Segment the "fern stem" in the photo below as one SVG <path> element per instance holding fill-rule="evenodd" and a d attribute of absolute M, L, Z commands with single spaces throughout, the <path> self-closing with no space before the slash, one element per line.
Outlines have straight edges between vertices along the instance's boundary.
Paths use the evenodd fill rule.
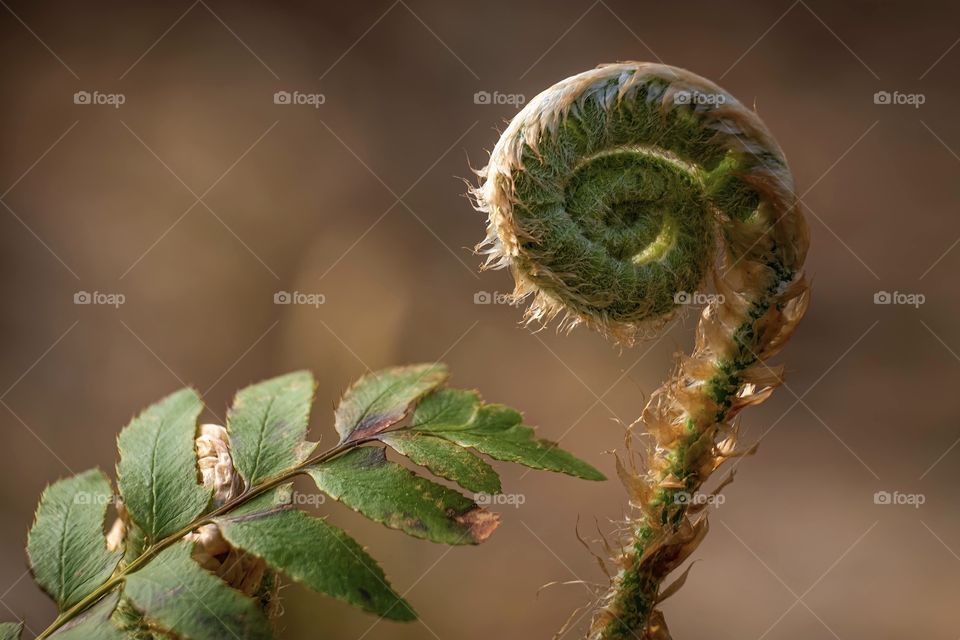
<path fill-rule="evenodd" d="M 807 308 L 807 287 L 801 271 L 808 244 L 806 225 L 784 155 L 759 118 L 720 87 L 685 70 L 651 63 L 624 63 L 604 66 L 563 80 L 534 98 L 512 121 L 494 149 L 474 195 L 478 208 L 489 216 L 485 249 L 488 267 L 510 267 L 516 281 L 515 298 L 533 295 L 526 320 L 544 322 L 561 315 L 561 326 L 586 325 L 627 346 L 658 329 L 712 277 L 716 291 L 701 313 L 694 352 L 681 358 L 675 373 L 652 395 L 640 418 L 653 440 L 645 456 L 620 473 L 630 493 L 632 513 L 625 527 L 624 551 L 616 560 L 620 568 L 592 621 L 590 638 L 608 640 L 670 638 L 661 614 L 655 609 L 665 578 L 687 558 L 707 532 L 704 504 L 691 500 L 711 474 L 737 452 L 734 420 L 742 408 L 763 401 L 781 381 L 780 372 L 764 362 L 783 346 Z"/>
<path fill-rule="evenodd" d="M 108 580 L 74 605 L 59 614 L 49 626 L 37 636 L 37 640 L 43 640 L 96 603 L 120 584 L 130 574 L 143 567 L 163 550 L 178 542 L 193 531 L 204 525 L 212 523 L 217 517 L 225 515 L 255 498 L 305 472 L 306 467 L 328 461 L 370 441 L 373 438 L 361 438 L 354 441 L 342 443 L 308 459 L 294 467 L 267 479 L 212 511 L 201 516 L 179 530 L 150 545 L 136 558 L 121 568 Z"/>

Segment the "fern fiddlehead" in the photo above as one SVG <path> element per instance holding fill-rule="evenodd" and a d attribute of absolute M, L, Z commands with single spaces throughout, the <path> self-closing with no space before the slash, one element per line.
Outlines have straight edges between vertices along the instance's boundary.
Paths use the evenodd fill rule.
<path fill-rule="evenodd" d="M 653 440 L 637 473 L 622 469 L 633 507 L 616 576 L 594 617 L 589 636 L 600 639 L 670 638 L 661 614 L 655 610 L 665 578 L 689 556 L 708 530 L 701 503 L 689 499 L 725 460 L 737 454 L 734 420 L 742 408 L 763 401 L 780 382 L 781 371 L 765 364 L 787 341 L 807 307 L 807 287 L 801 271 L 808 245 L 807 230 L 784 155 L 757 115 L 715 84 L 684 70 L 655 63 L 611 64 L 567 78 L 535 97 L 511 122 L 494 149 L 474 194 L 478 208 L 488 214 L 488 234 L 478 248 L 488 254 L 485 267 L 510 267 L 516 281 L 515 297 L 533 296 L 526 319 L 544 322 L 561 315 L 561 326 L 587 325 L 623 345 L 653 332 L 710 279 L 717 290 L 701 313 L 692 354 L 682 357 L 673 375 L 652 394 L 640 418 Z"/>

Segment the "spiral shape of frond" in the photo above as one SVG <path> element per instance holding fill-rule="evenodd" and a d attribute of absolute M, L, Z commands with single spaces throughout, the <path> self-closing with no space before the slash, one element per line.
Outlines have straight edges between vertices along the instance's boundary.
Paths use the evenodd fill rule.
<path fill-rule="evenodd" d="M 515 278 L 517 299 L 532 295 L 527 320 L 545 322 L 557 317 L 569 328 L 582 323 L 627 346 L 653 332 L 691 301 L 705 300 L 691 354 L 682 357 L 672 376 L 653 393 L 640 419 L 653 440 L 641 460 L 623 466 L 621 476 L 631 494 L 632 514 L 624 529 L 624 552 L 616 558 L 619 568 L 593 619 L 591 638 L 670 638 L 656 602 L 673 592 L 661 583 L 695 548 L 708 529 L 702 501 L 694 499 L 703 482 L 727 459 L 738 454 L 734 419 L 742 408 L 763 401 L 780 382 L 781 371 L 765 363 L 789 338 L 806 309 L 808 297 L 802 270 L 808 247 L 808 231 L 784 154 L 757 115 L 717 85 L 690 72 L 661 64 L 629 62 L 602 66 L 561 81 L 535 97 L 514 117 L 497 144 L 473 194 L 479 209 L 488 214 L 488 233 L 479 248 L 487 254 L 486 267 L 509 267 Z"/>

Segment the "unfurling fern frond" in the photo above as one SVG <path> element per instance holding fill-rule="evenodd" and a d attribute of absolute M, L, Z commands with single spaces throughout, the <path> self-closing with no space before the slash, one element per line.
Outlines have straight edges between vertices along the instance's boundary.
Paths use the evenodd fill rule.
<path fill-rule="evenodd" d="M 561 315 L 561 326 L 584 324 L 627 346 L 658 328 L 710 282 L 715 288 L 700 316 L 693 353 L 680 359 L 675 373 L 652 396 L 640 418 L 653 440 L 637 471 L 621 469 L 634 509 L 628 522 L 619 570 L 592 623 L 591 638 L 669 638 L 656 603 L 673 590 L 662 589 L 663 580 L 690 555 L 708 529 L 700 501 L 691 499 L 714 470 L 737 452 L 734 419 L 744 407 L 763 401 L 780 381 L 780 371 L 766 365 L 791 335 L 808 305 L 802 267 L 808 247 L 808 232 L 784 155 L 757 115 L 713 83 L 684 70 L 659 64 L 623 63 L 600 67 L 565 79 L 537 96 L 513 119 L 495 147 L 473 195 L 488 219 L 488 234 L 479 248 L 488 254 L 486 266 L 510 268 L 516 281 L 515 297 L 533 296 L 527 320 L 546 321 Z"/>
<path fill-rule="evenodd" d="M 500 493 L 499 475 L 478 454 L 593 480 L 605 479 L 597 470 L 546 441 L 537 439 L 518 413 L 501 405 L 483 403 L 477 393 L 445 388 L 447 369 L 436 363 L 389 369 L 365 376 L 347 390 L 334 415 L 339 444 L 321 453 L 306 435 L 315 384 L 310 372 L 296 372 L 245 388 L 237 394 L 224 425 L 196 425 L 203 404 L 193 389 L 180 390 L 144 411 L 119 433 L 118 500 L 106 475 L 95 469 L 55 483 L 44 491 L 28 541 L 29 564 L 39 585 L 55 600 L 60 614 L 38 638 L 85 640 L 174 637 L 195 640 L 271 638 L 279 581 L 286 578 L 382 617 L 400 621 L 416 619 L 415 611 L 390 585 L 378 563 L 346 532 L 297 508 L 291 482 L 298 474 L 311 477 L 320 492 L 378 522 L 418 538 L 451 545 L 480 544 L 497 528 L 500 518 L 472 498 L 388 459 L 387 448 L 474 493 Z M 0 624 L 0 640 L 19 638 L 22 624 Z M 104 518 L 111 502 L 119 517 L 104 537 Z"/>

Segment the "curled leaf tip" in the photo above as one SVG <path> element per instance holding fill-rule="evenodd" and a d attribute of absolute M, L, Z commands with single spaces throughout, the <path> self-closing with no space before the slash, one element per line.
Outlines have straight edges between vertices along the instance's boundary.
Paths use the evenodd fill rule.
<path fill-rule="evenodd" d="M 460 515 L 455 518 L 457 522 L 467 527 L 467 532 L 475 545 L 482 543 L 490 537 L 500 524 L 501 520 L 500 515 L 489 511 L 481 507 L 475 507 Z"/>

